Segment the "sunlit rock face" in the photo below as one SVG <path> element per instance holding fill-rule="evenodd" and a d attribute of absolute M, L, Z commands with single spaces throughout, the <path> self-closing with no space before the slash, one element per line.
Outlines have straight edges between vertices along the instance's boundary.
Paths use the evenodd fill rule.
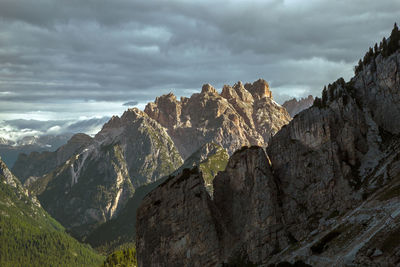
<path fill-rule="evenodd" d="M 201 249 L 196 248 L 196 259 L 204 257 L 210 260 L 210 266 L 217 266 L 222 263 L 241 264 L 250 262 L 262 266 L 288 261 L 293 263 L 300 260 L 314 266 L 358 266 L 396 266 L 400 261 L 400 243 L 392 237 L 399 234 L 400 210 L 400 141 L 399 137 L 400 121 L 396 119 L 400 114 L 399 107 L 400 77 L 397 69 L 400 64 L 400 51 L 384 58 L 379 54 L 347 83 L 341 78 L 329 86 L 321 101 L 299 114 L 270 139 L 265 153 L 261 147 L 244 148 L 232 154 L 225 171 L 219 173 L 214 180 L 214 197 L 200 207 L 194 192 L 203 192 L 204 185 L 193 181 L 190 185 L 178 182 L 183 180 L 181 176 L 171 177 L 168 186 L 160 186 L 147 196 L 138 214 L 138 258 L 144 266 L 158 266 L 168 258 L 164 255 L 175 255 L 175 262 L 188 267 L 192 262 L 186 253 L 197 246 L 191 242 L 180 243 L 179 254 L 174 254 L 173 245 L 177 237 L 190 236 L 194 233 L 196 237 L 201 236 Z M 249 95 L 241 92 L 239 84 L 233 88 L 225 87 L 221 95 L 229 99 L 249 99 Z M 179 218 L 170 221 L 173 226 L 166 230 L 153 223 L 151 228 L 147 228 L 148 223 L 158 221 L 160 212 L 167 215 L 164 219 Z M 209 218 L 214 218 L 210 226 L 210 219 L 202 220 L 198 224 L 193 221 L 191 211 L 200 209 Z M 155 241 L 146 234 L 150 231 L 160 233 L 162 242 Z M 159 251 L 161 256 L 151 261 L 151 247 Z M 179 194 L 183 197 L 177 203 L 169 200 Z M 153 203 L 174 203 L 170 206 L 159 207 Z M 198 177 L 197 172 L 193 170 L 192 177 Z"/>
<path fill-rule="evenodd" d="M 193 94 L 190 98 L 182 98 L 178 101 L 172 93 L 158 97 L 154 103 L 149 103 L 145 109 L 145 113 L 165 127 L 176 145 L 183 158 L 187 157 L 204 144 L 213 142 L 225 148 L 230 155 L 236 150 L 245 145 L 254 145 L 265 146 L 268 141 L 281 127 L 289 122 L 291 118 L 285 109 L 272 99 L 272 94 L 266 81 L 260 79 L 252 84 L 243 85 L 240 81 L 232 87 L 225 84 L 220 95 L 209 83 L 204 85 L 200 93 Z"/>

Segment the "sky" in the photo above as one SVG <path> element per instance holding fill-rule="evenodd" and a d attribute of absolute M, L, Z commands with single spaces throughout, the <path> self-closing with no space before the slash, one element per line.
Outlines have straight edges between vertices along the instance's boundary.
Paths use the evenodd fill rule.
<path fill-rule="evenodd" d="M 263 78 L 269 82 L 274 97 L 279 104 L 290 97 L 318 96 L 323 86 L 341 77 L 348 81 L 352 76 L 354 65 L 374 43 L 389 35 L 394 23 L 400 18 L 400 0 L 339 0 L 335 1 L 315 0 L 228 1 L 212 0 L 194 1 L 172 0 L 148 0 L 144 1 L 126 0 L 107 1 L 103 0 L 0 0 L 0 114 L 1 128 L 11 124 L 23 120 L 57 121 L 80 122 L 122 114 L 127 108 L 135 106 L 142 108 L 157 96 L 171 92 L 178 96 L 187 96 L 200 91 L 203 83 L 209 83 L 220 90 L 224 84 L 233 84 L 239 81 L 250 82 Z"/>

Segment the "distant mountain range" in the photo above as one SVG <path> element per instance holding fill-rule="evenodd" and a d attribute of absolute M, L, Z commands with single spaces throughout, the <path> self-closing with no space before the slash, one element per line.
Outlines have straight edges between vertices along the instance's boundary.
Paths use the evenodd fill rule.
<path fill-rule="evenodd" d="M 204 174 L 204 179 L 210 194 L 212 190 L 212 180 L 219 170 L 223 170 L 230 154 L 244 145 L 255 145 L 266 146 L 266 142 L 284 125 L 292 119 L 285 109 L 274 101 L 267 82 L 261 79 L 251 84 L 243 84 L 239 82 L 233 86 L 225 85 L 220 94 L 210 85 L 204 85 L 200 93 L 193 94 L 190 98 L 182 98 L 179 102 L 172 93 L 158 97 L 154 103 L 149 103 L 143 112 L 135 108 L 129 109 L 120 117 L 113 116 L 93 138 L 83 134 L 74 135 L 69 141 L 54 152 L 34 152 L 27 155 L 21 154 L 11 169 L 29 189 L 32 194 L 36 195 L 46 210 L 66 227 L 75 237 L 84 240 L 101 224 L 117 217 L 140 187 L 149 185 L 170 174 L 181 166 L 186 158 L 183 166 L 192 167 L 195 161 Z M 210 157 L 211 144 L 221 148 L 225 152 L 218 156 Z M 135 202 L 136 207 L 141 203 Z"/>
<path fill-rule="evenodd" d="M 0 121 L 0 149 L 0 155 L 7 166 L 12 167 L 20 153 L 28 154 L 32 152 L 53 151 L 57 150 L 60 146 L 64 145 L 75 133 L 86 133 L 88 134 L 97 133 L 104 123 L 110 119 L 107 117 L 102 117 L 76 121 L 68 120 L 39 121 L 37 120 L 26 120 L 22 119 L 14 120 Z"/>
<path fill-rule="evenodd" d="M 36 137 L 34 136 L 26 136 L 16 142 L 2 138 L 0 140 L 0 155 L 5 163 L 9 166 L 12 167 L 17 159 L 18 155 L 22 153 L 28 154 L 32 152 L 55 151 L 59 147 L 67 142 L 71 138 L 72 134 L 68 134 L 56 135 L 49 135 Z"/>

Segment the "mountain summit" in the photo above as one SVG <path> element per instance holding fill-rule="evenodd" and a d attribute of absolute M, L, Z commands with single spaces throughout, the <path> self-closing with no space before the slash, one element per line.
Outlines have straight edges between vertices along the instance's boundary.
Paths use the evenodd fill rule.
<path fill-rule="evenodd" d="M 245 145 L 254 145 L 265 146 L 270 138 L 284 125 L 292 119 L 285 109 L 274 101 L 268 83 L 264 80 L 260 79 L 252 84 L 248 83 L 244 85 L 240 81 L 233 86 L 225 85 L 220 95 L 210 84 L 204 84 L 200 93 L 193 94 L 190 98 L 182 97 L 179 101 L 172 93 L 155 98 L 155 102 L 147 105 L 144 112 L 166 128 L 181 155 L 185 159 L 206 143 L 213 143 L 223 146 L 230 154 Z"/>

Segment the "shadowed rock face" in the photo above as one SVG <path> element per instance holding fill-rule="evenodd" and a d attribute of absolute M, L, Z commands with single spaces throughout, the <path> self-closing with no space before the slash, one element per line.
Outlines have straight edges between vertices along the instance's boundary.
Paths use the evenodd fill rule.
<path fill-rule="evenodd" d="M 330 87 L 326 104 L 324 108 L 313 107 L 306 111 L 299 114 L 288 126 L 283 128 L 270 142 L 267 151 L 274 169 L 274 174 L 282 185 L 282 198 L 283 208 L 286 212 L 285 218 L 290 230 L 297 239 L 303 238 L 309 231 L 317 226 L 318 220 L 334 210 L 342 213 L 359 204 L 362 199 L 363 193 L 368 193 L 372 185 L 369 176 L 374 176 L 374 171 L 386 154 L 386 148 L 382 141 L 385 136 L 384 132 L 390 135 L 398 135 L 400 120 L 394 119 L 400 116 L 400 105 L 399 76 L 397 69 L 400 64 L 399 53 L 396 53 L 383 60 L 381 56 L 376 57 L 375 64 L 370 64 L 347 84 L 339 80 Z M 314 217 L 314 223 L 306 222 L 310 217 Z"/>
<path fill-rule="evenodd" d="M 137 239 L 138 259 L 141 266 L 188 266 L 199 263 L 199 266 L 213 266 L 237 253 L 244 254 L 251 260 L 257 262 L 265 259 L 278 248 L 288 245 L 287 237 L 282 225 L 280 208 L 278 204 L 278 188 L 274 179 L 264 150 L 259 147 L 250 147 L 236 152 L 230 159 L 226 170 L 218 174 L 214 180 L 214 200 L 211 200 L 205 189 L 202 177 L 197 168 L 191 170 L 186 169 L 180 174 L 169 179 L 145 197 L 137 216 Z"/>
<path fill-rule="evenodd" d="M 236 238 L 233 242 L 223 244 L 225 250 L 230 252 L 227 254 L 241 253 L 246 255 L 252 262 L 259 262 L 264 260 L 278 248 L 288 245 L 281 219 L 281 210 L 278 204 L 278 196 L 279 190 L 273 175 L 265 153 L 261 147 L 252 147 L 237 151 L 230 159 L 227 167 L 225 171 L 218 174 L 214 180 L 214 202 L 220 213 L 222 219 L 228 230 L 229 234 Z"/>
<path fill-rule="evenodd" d="M 228 236 L 225 228 L 220 222 L 221 218 L 204 186 L 203 178 L 196 167 L 192 170 L 186 169 L 180 174 L 170 178 L 145 197 L 142 204 L 137 213 L 137 242 L 138 262 L 139 266 L 216 266 L 222 253 L 220 243 Z"/>
<path fill-rule="evenodd" d="M 357 204 L 361 198 L 361 194 L 357 192 L 360 188 L 362 181 L 358 174 L 358 170 L 364 156 L 369 150 L 367 136 L 369 129 L 363 112 L 354 101 L 349 101 L 346 106 L 340 99 L 325 110 L 314 107 L 305 112 L 299 114 L 293 122 L 279 132 L 277 137 L 272 139 L 267 150 L 274 170 L 274 174 L 281 184 L 282 192 L 280 197 L 285 215 L 285 221 L 288 225 L 288 229 L 297 240 L 302 239 L 308 232 L 316 227 L 320 218 L 329 214 L 332 210 L 345 211 Z M 314 221 L 310 223 L 308 219 L 315 215 Z"/>
<path fill-rule="evenodd" d="M 204 144 L 213 142 L 222 146 L 231 154 L 236 150 L 245 145 L 254 145 L 265 146 L 268 141 L 281 127 L 289 122 L 290 117 L 284 108 L 273 101 L 271 92 L 266 81 L 260 79 L 252 84 L 243 85 L 240 81 L 232 87 L 225 85 L 220 95 L 209 83 L 203 86 L 201 93 L 194 94 L 189 98 L 182 98 L 179 102 L 172 93 L 156 98 L 155 103 L 150 103 L 145 107 L 145 112 L 167 129 L 183 158 L 186 158 Z"/>
<path fill-rule="evenodd" d="M 314 106 L 296 116 L 288 125 L 283 127 L 269 142 L 266 156 L 262 148 L 254 147 L 242 149 L 232 155 L 225 171 L 218 174 L 214 180 L 214 198 L 211 205 L 203 205 L 204 213 L 211 214 L 218 220 L 212 222 L 215 229 L 223 229 L 217 239 L 211 236 L 209 241 L 202 240 L 205 249 L 197 250 L 196 259 L 203 257 L 209 259 L 212 266 L 231 260 L 234 255 L 242 255 L 244 259 L 260 265 L 300 259 L 317 266 L 331 266 L 337 264 L 397 265 L 400 261 L 400 243 L 390 236 L 399 232 L 398 223 L 400 219 L 400 166 L 399 139 L 400 120 L 395 119 L 400 115 L 400 78 L 397 70 L 400 65 L 400 51 L 384 58 L 379 55 L 347 84 L 341 79 L 329 86 L 326 97 L 320 106 Z M 160 186 L 148 196 L 138 215 L 138 256 L 144 266 L 156 266 L 166 258 L 151 261 L 148 252 L 155 248 L 163 255 L 171 255 L 176 236 L 191 235 L 191 223 L 196 225 L 195 235 L 206 234 L 210 226 L 194 222 L 188 212 L 194 210 L 198 202 L 186 190 L 203 190 L 203 184 L 196 183 L 183 187 L 177 182 L 183 179 L 177 177 L 169 178 L 170 187 Z M 153 223 L 152 231 L 160 233 L 162 242 L 154 241 L 149 245 L 145 232 L 147 223 L 157 220 L 159 212 L 168 213 L 167 222 L 174 226 L 165 231 Z M 182 258 L 176 257 L 176 261 L 187 267 L 191 264 L 184 252 L 191 251 L 194 245 L 188 242 L 180 247 Z M 246 94 L 239 95 L 234 88 L 225 87 L 222 93 L 225 97 L 247 98 Z M 150 203 L 169 201 L 178 196 L 180 203 L 173 202 L 173 208 L 154 206 Z M 220 253 L 209 253 L 210 246 Z M 168 221 L 180 215 L 179 220 Z"/>

